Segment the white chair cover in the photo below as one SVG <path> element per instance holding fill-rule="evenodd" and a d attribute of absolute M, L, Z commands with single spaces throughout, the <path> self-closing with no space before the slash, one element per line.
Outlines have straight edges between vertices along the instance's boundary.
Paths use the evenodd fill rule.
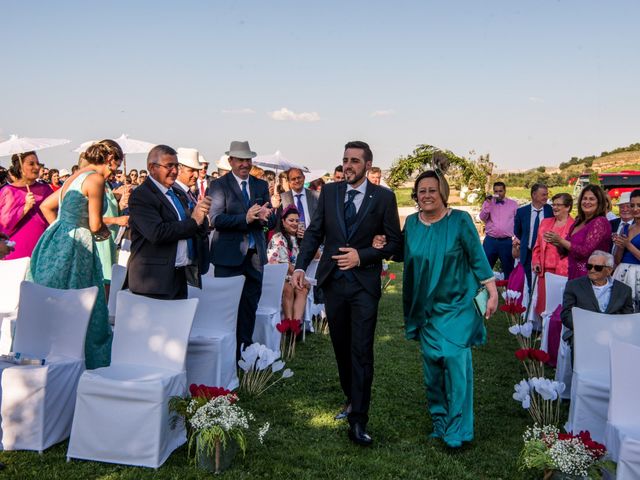
<path fill-rule="evenodd" d="M 20 290 L 20 303 L 16 325 L 14 349 L 25 357 L 45 359 L 45 366 L 19 366 L 0 362 L 1 384 L 2 447 L 6 450 L 35 450 L 41 452 L 50 446 L 69 437 L 78 380 L 84 368 L 84 347 L 87 328 L 92 310 L 98 294 L 98 287 L 92 287 L 80 290 L 60 290 L 46 287 L 23 281 Z"/>
<path fill-rule="evenodd" d="M 111 366 L 84 372 L 80 379 L 67 457 L 157 468 L 163 464 L 170 454 L 186 441 L 184 425 L 179 422 L 175 429 L 170 428 L 169 397 L 186 394 L 186 381 L 185 362 L 188 339 L 198 302 L 198 299 L 176 300 L 157 300 L 122 291 L 118 293 Z"/>
<path fill-rule="evenodd" d="M 129 258 L 131 254 L 129 250 L 124 250 L 126 249 L 122 248 L 118 251 L 118 260 L 117 264 L 122 266 L 127 267 Z"/>
<path fill-rule="evenodd" d="M 572 311 L 574 327 L 574 360 L 571 399 L 569 418 L 566 427 L 567 431 L 577 433 L 583 430 L 588 430 L 594 440 L 603 443 L 604 439 L 609 399 L 610 379 L 609 345 L 612 339 L 640 345 L 640 313 L 624 315 L 610 315 L 583 310 L 574 307 Z"/>
<path fill-rule="evenodd" d="M 562 326 L 561 333 L 561 337 L 559 346 L 555 376 L 555 380 L 564 383 L 566 387 L 560 396 L 563 399 L 570 399 L 571 397 L 572 372 L 573 373 L 571 362 L 571 349 L 568 343 L 562 339 L 562 337 L 566 330 L 564 326 Z"/>
<path fill-rule="evenodd" d="M 541 349 L 546 352 L 548 352 L 548 337 L 550 320 L 553 313 L 562 302 L 563 300 L 563 295 L 567 280 L 567 277 L 562 276 L 547 272 L 545 275 L 545 310 L 541 313 L 542 323 Z"/>
<path fill-rule="evenodd" d="M 640 478 L 640 441 L 638 440 L 627 437 L 623 442 L 621 446 L 617 465 L 616 478 L 618 480 L 636 480 Z"/>
<path fill-rule="evenodd" d="M 0 261 L 0 354 L 6 354 L 10 352 L 15 328 L 16 311 L 18 307 L 20 292 L 20 284 L 24 280 L 29 267 L 30 261 L 29 257 L 10 260 L 4 260 Z"/>
<path fill-rule="evenodd" d="M 269 348 L 276 351 L 280 351 L 280 345 L 281 335 L 274 326 L 281 321 L 282 299 L 282 294 L 289 264 L 283 263 L 281 264 L 268 264 L 264 266 L 264 271 L 262 287 L 262 294 L 257 308 L 256 321 L 253 336 L 253 341 L 263 344 Z"/>
<path fill-rule="evenodd" d="M 640 396 L 640 371 L 638 367 L 640 363 L 640 347 L 617 341 L 612 341 L 610 345 L 611 381 L 609 404 L 605 435 L 605 444 L 609 454 L 614 461 L 618 461 L 621 446 L 627 437 L 640 443 L 640 409 L 638 409 L 638 400 Z M 640 455 L 634 459 L 640 466 Z"/>
<path fill-rule="evenodd" d="M 303 342 L 306 338 L 306 330 L 313 332 L 313 317 L 315 316 L 324 314 L 324 304 L 315 304 L 314 290 L 313 285 L 310 289 L 308 294 L 305 308 L 303 332 Z M 313 259 L 307 269 L 305 275 L 307 279 L 315 279 L 319 260 Z"/>
<path fill-rule="evenodd" d="M 240 299 L 245 280 L 244 276 L 217 278 L 204 275 L 202 279 L 202 290 L 194 287 L 189 287 L 189 297 L 199 299 L 187 350 L 187 384 L 203 384 L 209 386 L 218 386 L 233 390 L 239 386 L 236 362 L 236 336 L 237 318 Z"/>
<path fill-rule="evenodd" d="M 109 314 L 109 320 L 112 326 L 114 324 L 116 311 L 117 297 L 118 292 L 121 290 L 125 280 L 128 267 L 113 263 L 111 280 L 109 292 L 108 306 Z"/>

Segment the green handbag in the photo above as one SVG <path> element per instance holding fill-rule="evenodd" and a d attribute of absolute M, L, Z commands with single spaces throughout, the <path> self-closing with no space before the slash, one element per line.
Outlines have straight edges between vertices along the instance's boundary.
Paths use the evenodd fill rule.
<path fill-rule="evenodd" d="M 487 310 L 487 305 L 489 297 L 488 291 L 485 286 L 481 286 L 477 292 L 474 298 L 474 304 L 479 315 L 484 318 Z"/>

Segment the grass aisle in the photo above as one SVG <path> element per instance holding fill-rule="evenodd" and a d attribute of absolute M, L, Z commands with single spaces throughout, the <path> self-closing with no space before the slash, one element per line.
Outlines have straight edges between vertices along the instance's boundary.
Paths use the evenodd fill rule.
<path fill-rule="evenodd" d="M 374 447 L 367 449 L 350 444 L 346 434 L 346 423 L 333 421 L 333 417 L 342 401 L 330 340 L 324 335 L 308 335 L 306 343 L 298 346 L 296 359 L 287 365 L 294 370 L 295 376 L 270 390 L 263 397 L 242 403 L 256 415 L 259 424 L 269 420 L 271 428 L 262 446 L 252 440 L 245 458 L 238 457 L 229 471 L 219 477 L 233 479 L 267 478 L 286 479 L 502 479 L 524 478 L 515 466 L 521 445 L 521 435 L 529 420 L 528 415 L 511 397 L 514 383 L 522 378 L 514 353 L 516 342 L 507 331 L 507 321 L 501 313 L 488 322 L 489 344 L 474 350 L 476 434 L 475 441 L 456 452 L 451 452 L 438 440 L 426 439 L 431 426 L 426 409 L 420 359 L 417 343 L 404 340 L 402 325 L 400 274 L 389 288 L 381 301 L 375 352 L 375 371 L 369 429 L 374 439 Z M 211 477 L 187 463 L 185 446 L 174 453 L 159 471 L 74 460 L 67 464 L 65 457 L 67 446 L 65 442 L 46 451 L 43 456 L 30 452 L 0 452 L 0 461 L 7 463 L 7 469 L 0 471 L 0 478 L 49 480 L 102 479 L 202 479 Z M 392 270 L 399 274 L 401 266 L 393 265 Z"/>

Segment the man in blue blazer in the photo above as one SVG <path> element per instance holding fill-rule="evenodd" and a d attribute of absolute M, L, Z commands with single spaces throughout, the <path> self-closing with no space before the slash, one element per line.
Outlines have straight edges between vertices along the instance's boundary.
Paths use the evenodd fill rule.
<path fill-rule="evenodd" d="M 248 347 L 252 342 L 257 306 L 261 295 L 263 272 L 263 266 L 267 263 L 266 244 L 264 229 L 274 228 L 275 218 L 269 203 L 270 196 L 267 182 L 249 175 L 252 165 L 252 159 L 257 154 L 250 150 L 249 143 L 234 141 L 227 153 L 232 171 L 218 179 L 212 181 L 209 188 L 209 194 L 212 200 L 210 212 L 211 224 L 215 230 L 213 235 L 211 249 L 211 263 L 215 266 L 214 276 L 219 277 L 245 276 L 245 281 L 239 306 L 236 335 L 238 359 L 242 346 Z"/>
<path fill-rule="evenodd" d="M 531 203 L 519 208 L 516 213 L 514 225 L 514 234 L 518 239 L 520 247 L 520 260 L 526 273 L 527 282 L 530 289 L 532 284 L 531 269 L 532 251 L 537 238 L 539 223 L 545 218 L 549 218 L 553 216 L 553 211 L 551 206 L 547 203 L 548 197 L 548 190 L 547 186 L 541 183 L 535 183 L 531 188 Z"/>

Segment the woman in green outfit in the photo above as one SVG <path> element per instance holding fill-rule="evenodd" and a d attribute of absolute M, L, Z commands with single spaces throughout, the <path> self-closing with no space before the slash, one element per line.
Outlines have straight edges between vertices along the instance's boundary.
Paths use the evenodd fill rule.
<path fill-rule="evenodd" d="M 488 263 L 472 220 L 468 213 L 448 208 L 449 185 L 441 172 L 425 171 L 416 179 L 411 197 L 418 203 L 419 212 L 408 217 L 404 229 L 404 264 L 403 297 L 406 338 L 420 341 L 428 406 L 432 418 L 433 430 L 431 437 L 442 438 L 449 447 L 456 448 L 473 439 L 473 376 L 471 347 L 486 342 L 486 334 L 483 319 L 475 307 L 474 298 L 482 283 L 489 293 L 485 318 L 489 318 L 497 308 L 498 296 L 493 272 Z"/>
<path fill-rule="evenodd" d="M 84 154 L 87 164 L 68 179 L 56 195 L 49 196 L 40 209 L 51 224 L 41 237 L 32 254 L 29 276 L 35 283 L 58 289 L 81 289 L 97 285 L 99 291 L 86 334 L 85 347 L 85 362 L 88 370 L 110 365 L 112 333 L 108 321 L 108 313 L 104 291 L 102 267 L 95 242 L 109 240 L 111 235 L 103 220 L 104 183 L 109 174 L 117 169 L 123 158 L 122 149 L 112 140 L 105 140 L 89 147 Z"/>

